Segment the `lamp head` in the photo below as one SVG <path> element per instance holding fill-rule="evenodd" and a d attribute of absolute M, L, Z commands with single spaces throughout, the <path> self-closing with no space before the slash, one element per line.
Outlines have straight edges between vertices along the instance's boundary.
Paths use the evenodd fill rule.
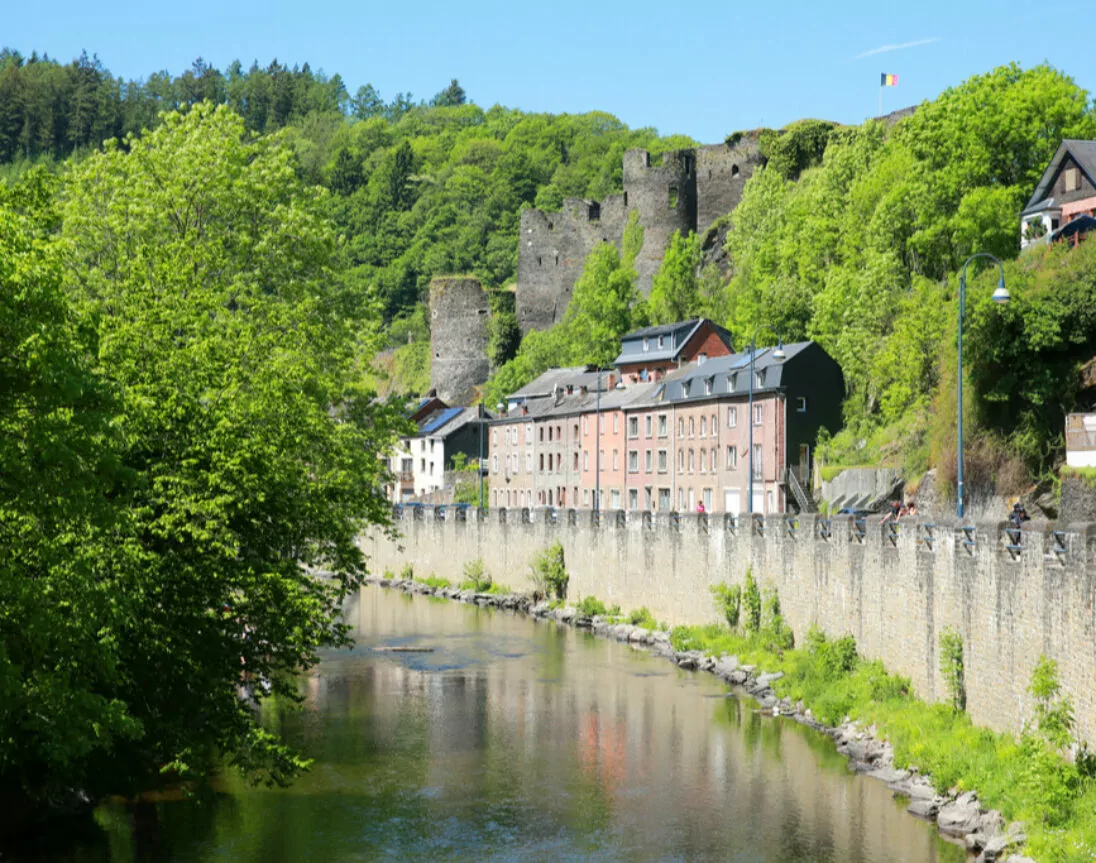
<path fill-rule="evenodd" d="M 501 413 L 505 412 L 506 408 L 506 404 L 504 402 L 500 401 L 496 406 L 498 412 Z"/>
<path fill-rule="evenodd" d="M 1011 297 L 1005 285 L 1003 276 L 999 281 L 997 287 L 992 295 L 992 300 L 999 305 L 1004 305 L 1010 302 Z"/>
<path fill-rule="evenodd" d="M 778 362 L 783 362 L 786 358 L 786 353 L 783 348 L 782 340 L 780 340 L 777 347 L 774 350 L 772 355 L 774 360 Z"/>

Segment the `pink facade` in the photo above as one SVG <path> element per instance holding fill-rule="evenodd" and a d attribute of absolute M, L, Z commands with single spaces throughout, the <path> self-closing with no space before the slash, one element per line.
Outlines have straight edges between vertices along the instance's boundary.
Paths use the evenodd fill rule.
<path fill-rule="evenodd" d="M 625 493 L 625 415 L 622 409 L 611 408 L 583 414 L 581 418 L 582 474 L 582 507 L 594 506 L 594 494 L 600 490 L 602 509 L 624 509 Z M 597 428 L 599 415 L 601 428 L 599 437 Z"/>

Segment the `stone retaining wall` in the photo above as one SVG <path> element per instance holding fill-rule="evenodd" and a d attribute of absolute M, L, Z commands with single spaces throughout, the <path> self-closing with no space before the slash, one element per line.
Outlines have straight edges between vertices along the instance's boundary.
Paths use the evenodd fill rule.
<path fill-rule="evenodd" d="M 420 510 L 395 523 L 402 536 L 397 542 L 377 530 L 360 540 L 374 573 L 412 563 L 418 576 L 432 573 L 459 582 L 465 562 L 481 558 L 493 577 L 515 589 L 528 589 L 531 560 L 557 539 L 565 550 L 572 600 L 591 594 L 627 610 L 646 605 L 656 618 L 675 625 L 718 621 L 708 587 L 722 581 L 741 582 L 749 566 L 761 584 L 776 587 L 786 619 L 800 640 L 812 624 L 835 636 L 853 633 L 863 656 L 882 660 L 890 670 L 910 677 L 917 694 L 930 701 L 947 698 L 937 654 L 940 632 L 951 625 L 963 636 L 968 710 L 976 724 L 1016 732 L 1032 712 L 1027 685 L 1041 653 L 1059 661 L 1062 686 L 1074 701 L 1079 736 L 1096 743 L 1096 525 L 1076 525 L 1063 532 L 1030 522 L 1019 537 L 1009 537 L 1002 521 L 960 528 L 956 521 L 903 521 L 896 531 L 872 518 L 858 523 L 850 517 L 739 517 L 603 512 L 599 518 L 590 511 L 493 510 L 489 515 L 451 510 L 439 516 Z"/>

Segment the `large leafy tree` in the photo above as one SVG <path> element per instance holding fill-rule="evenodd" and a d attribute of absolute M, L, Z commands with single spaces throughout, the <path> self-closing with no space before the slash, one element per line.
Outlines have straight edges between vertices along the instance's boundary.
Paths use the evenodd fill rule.
<path fill-rule="evenodd" d="M 73 167 L 63 203 L 64 273 L 83 322 L 97 334 L 94 371 L 118 393 L 119 454 L 134 476 L 121 498 L 115 550 L 118 590 L 128 603 L 126 618 L 114 631 L 120 680 L 112 690 L 143 730 L 137 738 L 117 741 L 90 785 L 95 792 L 140 787 L 160 774 L 176 779 L 208 771 L 217 753 L 270 781 L 284 781 L 303 765 L 299 758 L 259 725 L 256 714 L 237 694 L 243 676 L 271 683 L 273 693 L 294 696 L 292 675 L 316 661 L 318 648 L 346 641 L 339 615 L 341 599 L 362 575 L 364 562 L 355 540 L 364 522 L 384 522 L 380 453 L 391 441 L 396 416 L 357 385 L 359 363 L 373 340 L 367 306 L 341 289 L 330 268 L 336 237 L 317 211 L 321 194 L 298 183 L 292 154 L 274 138 L 255 139 L 231 110 L 202 103 L 185 114 L 168 114 L 159 129 L 122 147 L 114 145 Z"/>

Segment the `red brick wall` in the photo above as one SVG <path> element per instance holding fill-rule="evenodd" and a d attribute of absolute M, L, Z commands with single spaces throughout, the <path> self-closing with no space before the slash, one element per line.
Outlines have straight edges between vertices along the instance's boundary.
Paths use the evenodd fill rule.
<path fill-rule="evenodd" d="M 728 355 L 732 353 L 711 323 L 706 321 L 688 341 L 680 356 L 685 363 L 693 362 L 698 354 L 704 353 L 709 358 L 713 358 Z"/>

